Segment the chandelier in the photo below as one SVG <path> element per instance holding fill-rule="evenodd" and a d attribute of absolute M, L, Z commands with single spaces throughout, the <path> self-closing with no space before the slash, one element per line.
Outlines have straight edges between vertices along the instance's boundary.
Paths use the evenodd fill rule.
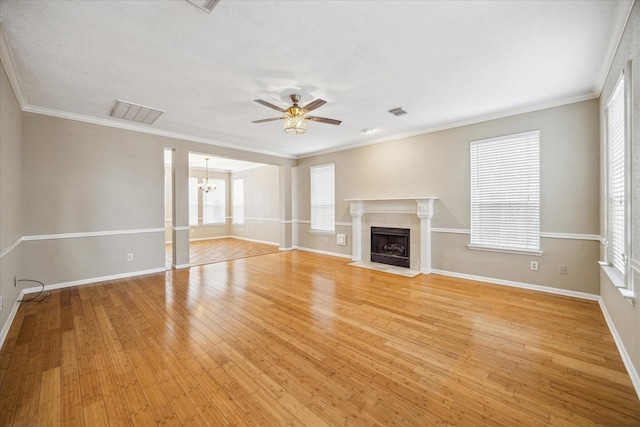
<path fill-rule="evenodd" d="M 216 190 L 217 187 L 209 182 L 208 171 L 208 162 L 209 158 L 205 158 L 206 166 L 205 178 L 204 179 L 202 183 L 198 184 L 198 188 L 205 193 Z"/>

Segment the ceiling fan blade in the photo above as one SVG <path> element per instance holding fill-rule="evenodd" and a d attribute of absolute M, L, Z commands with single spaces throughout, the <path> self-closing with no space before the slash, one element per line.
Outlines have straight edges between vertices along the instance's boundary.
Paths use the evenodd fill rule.
<path fill-rule="evenodd" d="M 340 125 L 342 121 L 333 119 L 320 117 L 306 117 L 307 120 L 323 123 L 328 124 L 336 125 Z"/>
<path fill-rule="evenodd" d="M 257 99 L 259 100 L 253 100 L 256 102 L 269 108 L 271 108 L 280 112 L 285 112 L 285 110 L 280 107 L 277 106 L 268 102 L 261 100 Z"/>
<path fill-rule="evenodd" d="M 277 118 L 272 118 L 257 120 L 251 122 L 254 123 L 261 123 L 273 121 L 278 120 L 284 119 L 280 117 Z"/>
<path fill-rule="evenodd" d="M 315 110 L 315 109 L 320 107 L 325 104 L 327 102 L 321 99 L 316 99 L 308 104 L 302 108 L 303 111 L 308 112 Z"/>

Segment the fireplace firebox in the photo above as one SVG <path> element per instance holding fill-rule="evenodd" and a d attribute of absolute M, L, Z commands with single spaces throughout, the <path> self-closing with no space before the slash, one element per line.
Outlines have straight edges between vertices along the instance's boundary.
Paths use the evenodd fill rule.
<path fill-rule="evenodd" d="M 410 230 L 402 228 L 371 227 L 371 261 L 391 265 L 410 268 Z"/>

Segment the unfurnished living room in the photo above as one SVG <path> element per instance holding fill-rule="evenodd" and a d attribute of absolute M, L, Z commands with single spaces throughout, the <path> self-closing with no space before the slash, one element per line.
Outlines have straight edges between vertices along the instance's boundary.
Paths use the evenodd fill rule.
<path fill-rule="evenodd" d="M 640 426 L 640 167 L 640 3 L 630 0 L 516 1 L 138 0 L 0 0 L 0 426 L 206 425 L 211 426 Z"/>

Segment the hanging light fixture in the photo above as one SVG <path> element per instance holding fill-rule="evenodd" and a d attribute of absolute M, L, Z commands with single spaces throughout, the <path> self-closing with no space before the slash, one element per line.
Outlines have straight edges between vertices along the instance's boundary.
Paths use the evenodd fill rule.
<path fill-rule="evenodd" d="M 302 116 L 295 115 L 293 116 L 288 116 L 284 118 L 284 129 L 286 133 L 293 134 L 302 134 L 306 133 L 306 118 Z"/>
<path fill-rule="evenodd" d="M 198 184 L 198 188 L 205 193 L 207 193 L 211 191 L 216 190 L 217 187 L 209 182 L 208 171 L 208 162 L 209 158 L 205 158 L 206 166 L 205 178 L 204 179 L 202 183 Z"/>

